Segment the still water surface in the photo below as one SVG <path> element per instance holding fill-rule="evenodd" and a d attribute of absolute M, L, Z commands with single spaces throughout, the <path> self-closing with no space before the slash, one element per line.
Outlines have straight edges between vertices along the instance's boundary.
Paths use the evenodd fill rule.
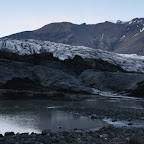
<path fill-rule="evenodd" d="M 73 130 L 75 128 L 81 129 L 81 128 L 85 129 L 89 129 L 94 128 L 98 129 L 104 126 L 108 126 L 107 122 L 97 119 L 98 120 L 93 120 L 87 117 L 75 115 L 66 112 L 60 111 L 55 108 L 59 107 L 63 107 L 66 104 L 68 104 L 68 102 L 64 102 L 60 101 L 61 102 L 47 101 L 2 101 L 4 102 L 0 102 L 0 127 L 1 125 L 0 132 L 3 134 L 8 131 L 14 131 L 15 133 L 20 132 L 20 133 L 25 132 L 35 132 L 39 133 L 44 129 L 50 129 L 53 131 Z"/>
<path fill-rule="evenodd" d="M 144 100 L 142 99 L 117 98 L 115 97 L 103 97 L 97 96 L 96 98 L 90 99 L 84 101 L 78 102 L 56 101 L 41 100 L 29 101 L 1 101 L 0 104 L 0 133 L 4 134 L 5 132 L 10 131 L 14 131 L 15 133 L 20 132 L 20 133 L 25 132 L 30 132 L 28 133 L 35 132 L 39 133 L 44 129 L 50 129 L 53 131 L 73 130 L 74 128 L 83 129 L 94 129 L 96 130 L 104 126 L 108 126 L 109 121 L 105 121 L 97 119 L 93 120 L 87 117 L 75 115 L 66 112 L 60 111 L 56 108 L 63 107 L 83 107 L 85 108 L 88 107 L 102 106 L 104 105 L 108 107 L 114 107 L 112 108 L 118 107 L 129 108 L 140 109 L 144 109 Z M 144 123 L 143 121 L 143 125 L 144 127 Z"/>

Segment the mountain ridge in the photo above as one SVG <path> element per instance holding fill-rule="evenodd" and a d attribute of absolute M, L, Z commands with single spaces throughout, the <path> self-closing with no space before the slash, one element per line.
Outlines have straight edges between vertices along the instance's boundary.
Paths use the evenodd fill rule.
<path fill-rule="evenodd" d="M 103 23 L 93 24 L 88 24 L 88 25 L 84 23 L 79 25 L 78 24 L 74 24 L 69 22 L 53 23 L 46 25 L 39 29 L 32 31 L 27 31 L 7 36 L 4 38 L 19 39 L 17 40 L 26 39 L 34 39 L 38 40 L 55 42 L 73 45 L 74 46 L 83 46 L 90 47 L 96 49 L 100 49 L 112 52 L 131 54 L 136 53 L 134 54 L 144 55 L 144 40 L 143 42 L 144 36 L 144 18 L 136 18 L 128 22 L 123 22 L 119 21 L 115 23 L 109 22 L 107 21 Z"/>

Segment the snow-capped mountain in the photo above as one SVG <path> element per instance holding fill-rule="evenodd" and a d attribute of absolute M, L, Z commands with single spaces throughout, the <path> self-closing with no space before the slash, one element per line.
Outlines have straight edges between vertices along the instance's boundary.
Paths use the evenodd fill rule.
<path fill-rule="evenodd" d="M 64 44 L 51 42 L 47 41 L 33 40 L 17 40 L 3 39 L 1 40 L 0 41 L 0 50 L 3 51 L 7 51 L 21 55 L 26 55 L 39 54 L 47 52 L 52 53 L 54 57 L 58 58 L 60 60 L 73 59 L 76 55 L 79 56 L 84 59 L 85 58 L 100 60 L 102 60 L 114 65 L 117 66 L 121 67 L 124 70 L 130 72 L 137 72 L 144 73 L 144 56 L 139 56 L 135 54 L 119 54 L 111 52 L 104 51 L 97 49 L 93 49 L 88 47 L 80 46 L 72 46 Z"/>
<path fill-rule="evenodd" d="M 70 23 L 69 22 L 55 23 L 49 24 L 37 30 L 23 32 L 7 36 L 7 38 L 18 39 L 18 40 L 25 39 L 32 39 L 56 42 L 73 45 L 74 46 L 83 46 L 90 47 L 95 49 L 99 49 L 112 52 L 130 54 L 134 54 L 144 55 L 144 18 L 136 18 L 132 20 L 127 22 L 117 21 L 116 23 L 105 21 L 107 22 L 96 24 L 91 25 L 83 24 L 79 25 Z"/>

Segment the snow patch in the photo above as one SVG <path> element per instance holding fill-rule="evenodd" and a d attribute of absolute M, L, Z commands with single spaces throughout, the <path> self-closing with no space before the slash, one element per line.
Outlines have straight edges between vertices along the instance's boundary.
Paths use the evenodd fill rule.
<path fill-rule="evenodd" d="M 133 23 L 133 21 L 131 21 L 128 23 L 129 25 Z"/>
<path fill-rule="evenodd" d="M 139 33 L 138 33 L 133 36 L 132 37 L 132 38 L 137 36 Z"/>
<path fill-rule="evenodd" d="M 123 39 L 127 36 L 123 35 L 120 39 L 121 42 L 122 40 Z"/>
<path fill-rule="evenodd" d="M 144 26 L 141 30 L 140 28 L 140 33 L 144 31 Z"/>
<path fill-rule="evenodd" d="M 101 37 L 102 37 L 103 40 L 104 38 L 104 34 L 103 33 Z"/>
<path fill-rule="evenodd" d="M 139 23 L 143 22 L 143 20 L 139 20 L 139 21 L 136 22 Z"/>
<path fill-rule="evenodd" d="M 139 24 L 143 22 L 143 19 L 139 18 L 140 19 L 134 19 L 128 22 L 127 25 L 136 24 L 138 24 L 139 22 Z"/>

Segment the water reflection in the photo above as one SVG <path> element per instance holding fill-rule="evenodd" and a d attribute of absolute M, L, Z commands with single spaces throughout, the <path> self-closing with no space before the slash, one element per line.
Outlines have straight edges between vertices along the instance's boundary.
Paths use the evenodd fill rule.
<path fill-rule="evenodd" d="M 112 97 L 108 96 L 110 97 L 101 96 L 97 96 L 92 99 L 88 99 L 88 100 L 84 102 L 79 104 L 79 105 L 77 106 L 82 105 L 86 107 L 92 107 L 92 108 L 96 106 L 98 107 L 102 107 L 105 106 L 103 107 L 119 108 L 127 108 L 140 109 L 144 109 L 144 99 L 136 98 L 132 97 L 134 98 L 128 97 L 130 98 L 126 97 L 127 98 L 121 97 L 122 98 L 118 97 L 119 98 L 115 97 Z"/>
<path fill-rule="evenodd" d="M 7 131 L 22 132 L 35 132 L 39 133 L 40 132 L 44 129 L 51 129 L 52 131 L 56 131 L 71 130 L 75 128 L 81 129 L 81 128 L 85 129 L 89 129 L 94 128 L 98 129 L 104 126 L 108 126 L 107 122 L 105 122 L 101 120 L 92 120 L 86 117 L 74 115 L 69 113 L 63 112 L 56 109 L 51 109 L 52 105 L 58 106 L 64 106 L 66 102 L 60 102 L 40 101 L 23 101 L 25 102 L 17 101 L 19 102 L 13 101 L 6 101 L 0 103 L 1 110 L 0 111 L 0 122 L 1 126 L 0 133 L 3 133 Z"/>
<path fill-rule="evenodd" d="M 125 108 L 140 109 L 144 109 L 144 99 L 130 99 L 126 98 L 126 99 L 122 98 L 110 97 L 95 96 L 94 98 L 87 100 L 78 102 L 56 101 L 41 101 L 43 100 L 37 101 L 39 100 L 33 101 L 1 101 L 0 104 L 0 127 L 1 125 L 0 133 L 3 133 L 7 131 L 21 132 L 35 132 L 39 133 L 40 132 L 44 129 L 51 129 L 52 131 L 56 131 L 71 130 L 75 128 L 82 129 L 80 128 L 87 129 L 98 129 L 104 126 L 108 126 L 109 121 L 95 120 L 90 119 L 86 117 L 75 115 L 68 113 L 60 111 L 56 108 L 63 107 L 67 106 L 65 107 L 86 108 L 104 107 L 119 108 Z"/>

